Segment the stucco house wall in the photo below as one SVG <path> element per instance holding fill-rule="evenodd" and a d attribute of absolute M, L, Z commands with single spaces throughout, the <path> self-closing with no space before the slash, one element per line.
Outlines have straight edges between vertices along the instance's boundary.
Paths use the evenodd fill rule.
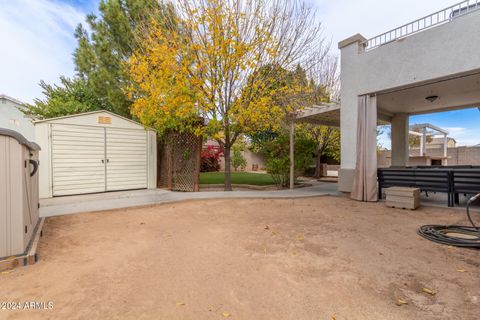
<path fill-rule="evenodd" d="M 261 154 L 253 152 L 247 148 L 242 152 L 242 153 L 246 160 L 247 164 L 244 171 L 253 171 L 253 167 L 256 166 L 257 170 L 261 170 L 261 171 L 265 170 L 265 159 Z M 218 142 L 212 139 L 208 139 L 204 144 L 204 147 L 209 146 L 207 145 L 219 146 Z M 225 171 L 225 160 L 223 156 L 219 158 L 220 162 L 220 171 Z M 234 167 L 231 167 L 231 170 L 234 171 Z M 233 156 L 233 151 L 231 151 L 231 155 Z"/>
<path fill-rule="evenodd" d="M 257 171 L 264 171 L 265 169 L 265 160 L 263 156 L 257 153 L 255 153 L 247 149 L 242 152 L 242 153 L 245 158 L 247 162 L 247 164 L 244 171 L 253 171 L 254 166 L 258 167 L 257 168 Z M 225 167 L 225 162 L 224 157 L 221 157 L 220 168 L 221 171 L 224 171 Z M 234 167 L 231 167 L 231 170 L 234 171 Z M 233 151 L 232 150 L 231 155 L 233 155 Z M 241 171 L 240 167 L 238 170 Z"/>
<path fill-rule="evenodd" d="M 480 10 L 457 18 L 452 21 L 400 39 L 383 45 L 372 50 L 365 51 L 363 42 L 365 38 L 360 35 L 355 36 L 338 43 L 341 50 L 341 168 L 339 174 L 339 191 L 351 192 L 356 160 L 357 123 L 357 98 L 361 95 L 378 93 L 401 88 L 424 84 L 434 80 L 470 73 L 475 70 L 480 70 L 480 33 L 471 30 L 477 30 L 480 23 Z M 459 97 L 458 105 L 466 105 L 472 102 L 468 100 L 469 96 Z M 417 114 L 423 111 L 410 105 Z"/>
<path fill-rule="evenodd" d="M 24 107 L 24 104 L 20 101 L 0 93 L 0 128 L 4 128 L 16 131 L 23 135 L 27 140 L 31 141 L 35 141 L 35 131 L 34 126 L 30 118 L 24 115 L 25 114 L 21 111 Z"/>

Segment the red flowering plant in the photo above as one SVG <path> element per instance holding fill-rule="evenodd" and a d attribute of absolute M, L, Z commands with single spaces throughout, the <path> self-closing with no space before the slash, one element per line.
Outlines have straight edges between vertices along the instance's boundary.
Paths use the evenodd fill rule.
<path fill-rule="evenodd" d="M 221 158 L 224 154 L 222 148 L 219 146 L 211 145 L 207 145 L 202 148 L 201 157 L 201 165 L 200 172 L 215 172 L 220 170 L 220 166 Z"/>

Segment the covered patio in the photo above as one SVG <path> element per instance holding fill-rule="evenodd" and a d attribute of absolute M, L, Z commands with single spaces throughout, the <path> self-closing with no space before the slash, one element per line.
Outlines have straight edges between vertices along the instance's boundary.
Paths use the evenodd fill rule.
<path fill-rule="evenodd" d="M 425 114 L 476 107 L 480 105 L 480 34 L 471 32 L 480 23 L 480 7 L 465 1 L 368 39 L 359 33 L 338 43 L 341 54 L 341 166 L 339 174 L 339 191 L 351 193 L 352 198 L 363 201 L 378 201 L 377 174 L 377 125 L 380 120 L 391 124 L 391 166 L 397 169 L 411 170 L 413 164 L 416 168 L 411 175 L 414 179 L 413 183 L 402 181 L 407 185 L 419 187 L 424 191 L 430 186 L 441 185 L 451 202 L 453 196 L 460 194 L 472 194 L 480 191 L 480 179 L 476 181 L 477 168 L 461 168 L 469 171 L 460 172 L 458 168 L 446 168 L 446 160 L 441 168 L 421 168 L 409 161 L 409 116 L 414 115 Z M 446 169 L 443 183 L 439 183 L 435 173 Z M 420 185 L 416 179 L 422 175 L 421 170 L 428 170 L 427 177 Z M 458 171 L 461 176 L 455 176 Z"/>
<path fill-rule="evenodd" d="M 443 79 L 439 79 L 420 85 L 415 85 L 377 92 L 371 93 L 377 97 L 377 107 L 378 117 L 391 124 L 392 140 L 392 166 L 405 166 L 409 165 L 409 152 L 408 135 L 412 134 L 409 124 L 409 116 L 470 108 L 480 106 L 480 70 L 471 74 L 461 75 Z M 446 141 L 448 132 L 440 128 L 430 125 L 418 125 L 421 130 L 419 134 L 421 138 L 420 142 L 421 156 L 425 156 L 426 136 L 427 127 L 433 129 L 441 133 Z"/>
<path fill-rule="evenodd" d="M 294 144 L 295 126 L 296 123 L 310 123 L 310 124 L 326 126 L 340 128 L 340 104 L 336 102 L 324 103 L 318 105 L 314 105 L 301 110 L 296 113 L 291 115 L 291 120 L 289 124 L 290 128 L 290 177 L 290 189 L 294 189 L 295 172 L 294 159 L 294 152 L 295 148 Z"/>
<path fill-rule="evenodd" d="M 446 201 L 450 207 L 459 204 L 461 194 L 468 196 L 480 192 L 480 167 L 466 165 L 458 166 L 448 166 L 447 147 L 448 132 L 430 124 L 424 124 L 416 125 L 416 131 L 412 131 L 409 122 L 410 115 L 424 114 L 476 107 L 480 105 L 480 73 L 474 72 L 468 74 L 431 81 L 424 84 L 405 87 L 373 93 L 376 97 L 376 105 L 378 116 L 391 124 L 391 139 L 392 165 L 390 169 L 379 169 L 379 197 L 382 198 L 382 188 L 395 185 L 420 187 L 422 191 L 429 192 L 442 193 L 447 195 Z M 444 140 L 443 149 L 443 155 L 438 163 L 433 163 L 426 153 L 426 139 L 428 128 L 442 134 Z M 420 156 L 410 157 L 409 138 L 412 134 L 420 136 Z"/>

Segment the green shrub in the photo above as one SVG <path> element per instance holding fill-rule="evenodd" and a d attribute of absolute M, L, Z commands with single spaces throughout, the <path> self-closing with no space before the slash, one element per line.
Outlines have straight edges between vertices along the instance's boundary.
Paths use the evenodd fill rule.
<path fill-rule="evenodd" d="M 238 168 L 240 168 L 244 171 L 247 165 L 247 161 L 244 156 L 243 157 L 242 151 L 244 151 L 245 146 L 241 143 L 237 143 L 239 144 L 234 144 L 232 148 L 233 152 L 233 154 L 231 159 L 232 167 L 233 165 L 235 171 L 238 171 Z"/>
<path fill-rule="evenodd" d="M 260 147 L 261 153 L 265 156 L 267 172 L 270 174 L 277 185 L 284 187 L 288 186 L 290 181 L 289 177 L 290 175 L 289 138 L 289 134 L 279 134 L 277 137 L 271 140 L 263 142 Z M 300 133 L 295 135 L 295 150 L 294 154 L 295 174 L 295 180 L 304 173 L 307 168 L 315 162 L 313 156 L 316 146 L 315 141 Z"/>
<path fill-rule="evenodd" d="M 281 158 L 271 158 L 266 161 L 266 168 L 267 172 L 271 175 L 273 180 L 276 185 L 281 186 L 287 186 L 289 183 L 289 174 L 290 162 L 288 158 L 283 157 Z"/>

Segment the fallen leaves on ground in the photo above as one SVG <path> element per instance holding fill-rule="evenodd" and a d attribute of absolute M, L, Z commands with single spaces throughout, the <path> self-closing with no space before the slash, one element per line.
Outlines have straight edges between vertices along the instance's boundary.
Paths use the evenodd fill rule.
<path fill-rule="evenodd" d="M 267 224 L 264 228 L 265 230 L 269 230 L 270 228 Z"/>
<path fill-rule="evenodd" d="M 464 269 L 457 269 L 457 272 L 464 273 L 468 271 Z"/>
<path fill-rule="evenodd" d="M 222 315 L 225 317 L 231 317 L 231 314 L 227 312 L 223 312 Z"/>
<path fill-rule="evenodd" d="M 300 235 L 296 238 L 300 241 L 304 241 L 305 240 L 304 235 Z"/>
<path fill-rule="evenodd" d="M 400 306 L 408 304 L 408 302 L 406 300 L 402 299 L 397 299 L 396 304 L 398 306 Z"/>
<path fill-rule="evenodd" d="M 11 270 L 7 270 L 0 272 L 2 274 L 8 274 L 14 271 L 12 268 Z"/>
<path fill-rule="evenodd" d="M 183 306 L 186 304 L 183 302 L 177 302 L 176 305 L 179 306 Z"/>
<path fill-rule="evenodd" d="M 432 290 L 427 288 L 422 288 L 422 292 L 426 293 L 433 296 L 434 295 L 437 293 Z"/>

